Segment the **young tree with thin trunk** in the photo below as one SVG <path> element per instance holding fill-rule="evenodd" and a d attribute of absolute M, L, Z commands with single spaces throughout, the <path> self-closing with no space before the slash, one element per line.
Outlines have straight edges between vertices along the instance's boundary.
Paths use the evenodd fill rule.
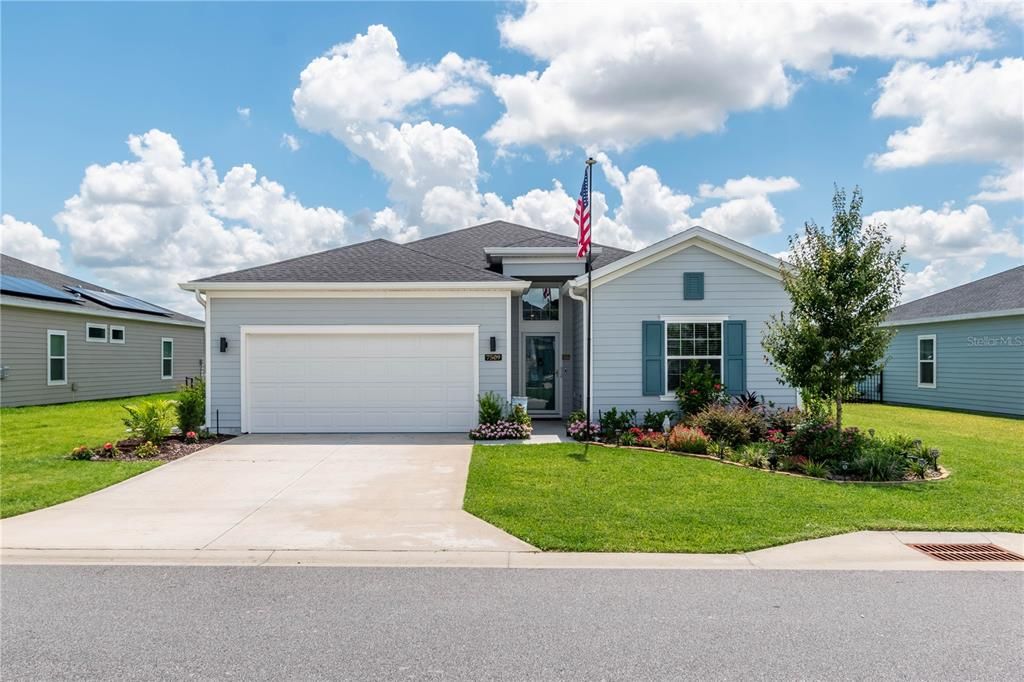
<path fill-rule="evenodd" d="M 893 249 L 885 223 L 864 226 L 861 211 L 863 196 L 858 187 L 854 189 L 848 205 L 845 190 L 836 187 L 833 199 L 833 217 L 830 231 L 812 222 L 805 223 L 803 235 L 790 237 L 790 266 L 782 268 L 783 284 L 791 300 L 792 311 L 771 317 L 762 344 L 783 381 L 811 395 L 835 404 L 837 428 L 841 430 L 843 402 L 853 394 L 859 381 L 879 371 L 893 332 L 880 326 L 893 306 L 898 303 L 906 267 L 903 263 L 904 245 Z"/>

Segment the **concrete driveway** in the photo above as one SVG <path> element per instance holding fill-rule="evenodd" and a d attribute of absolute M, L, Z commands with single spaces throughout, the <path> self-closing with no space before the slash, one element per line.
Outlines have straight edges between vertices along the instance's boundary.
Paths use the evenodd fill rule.
<path fill-rule="evenodd" d="M 163 466 L 106 489 L 60 505 L 0 521 L 0 544 L 5 548 L 135 550 L 209 549 L 226 550 L 405 550 L 530 551 L 533 547 L 461 510 L 472 446 L 461 435 L 399 434 L 393 435 L 253 435 L 240 437 Z"/>

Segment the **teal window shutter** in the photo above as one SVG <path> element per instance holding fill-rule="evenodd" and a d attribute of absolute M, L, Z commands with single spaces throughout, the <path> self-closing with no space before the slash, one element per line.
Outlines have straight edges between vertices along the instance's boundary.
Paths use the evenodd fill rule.
<path fill-rule="evenodd" d="M 704 272 L 684 272 L 684 300 L 704 300 Z"/>
<path fill-rule="evenodd" d="M 664 321 L 642 321 L 642 380 L 643 396 L 663 395 L 665 370 L 664 365 L 665 346 L 664 331 Z"/>
<path fill-rule="evenodd" d="M 723 333 L 725 342 L 724 349 L 724 365 L 723 378 L 727 392 L 731 395 L 738 395 L 746 391 L 746 338 L 745 321 L 730 321 L 724 321 Z"/>

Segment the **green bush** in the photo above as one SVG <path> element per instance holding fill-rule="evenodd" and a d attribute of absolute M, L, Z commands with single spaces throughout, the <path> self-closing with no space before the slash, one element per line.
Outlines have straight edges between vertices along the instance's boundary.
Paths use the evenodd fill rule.
<path fill-rule="evenodd" d="M 125 425 L 132 434 L 159 445 L 170 433 L 173 418 L 171 414 L 175 406 L 175 400 L 155 400 L 145 402 L 138 405 L 125 405 L 124 408 L 130 415 L 122 420 Z"/>
<path fill-rule="evenodd" d="M 70 453 L 68 454 L 67 459 L 74 460 L 90 460 L 94 455 L 93 450 L 87 446 L 81 445 L 72 449 Z"/>
<path fill-rule="evenodd" d="M 502 420 L 505 405 L 505 401 L 493 392 L 488 392 L 480 395 L 478 401 L 479 405 L 478 416 L 479 424 L 496 424 Z"/>
<path fill-rule="evenodd" d="M 641 426 L 646 430 L 662 431 L 664 420 L 667 416 L 671 420 L 676 414 L 674 410 L 666 410 L 656 412 L 648 409 L 643 416 Z"/>
<path fill-rule="evenodd" d="M 775 430 L 780 432 L 785 435 L 788 435 L 794 431 L 799 423 L 805 418 L 800 409 L 795 408 L 777 409 L 769 409 L 764 412 L 764 419 L 769 430 Z"/>
<path fill-rule="evenodd" d="M 619 412 L 617 408 L 612 407 L 600 415 L 599 422 L 602 434 L 609 440 L 614 438 L 617 432 L 626 432 L 635 424 L 636 414 L 636 410 L 627 410 Z"/>
<path fill-rule="evenodd" d="M 692 425 L 700 429 L 721 448 L 728 447 L 736 448 L 749 443 L 751 438 L 746 416 L 742 414 L 743 410 L 735 410 L 719 404 L 714 404 L 706 407 L 692 418 Z"/>
<path fill-rule="evenodd" d="M 830 473 L 830 469 L 828 465 L 822 462 L 818 462 L 813 460 L 808 460 L 802 464 L 801 470 L 805 475 L 818 478 L 827 478 Z"/>
<path fill-rule="evenodd" d="M 733 455 L 730 459 L 755 468 L 768 468 L 769 464 L 769 448 L 767 443 L 753 442 L 744 446 L 737 450 L 733 450 Z"/>
<path fill-rule="evenodd" d="M 513 406 L 511 413 L 511 421 L 521 426 L 532 426 L 532 420 L 527 411 L 523 406 L 518 404 Z"/>
<path fill-rule="evenodd" d="M 691 363 L 681 377 L 679 385 L 675 392 L 680 409 L 685 416 L 695 415 L 709 405 L 722 403 L 728 400 L 728 396 L 719 380 L 710 366 L 705 363 Z"/>
<path fill-rule="evenodd" d="M 151 441 L 147 440 L 136 448 L 134 455 L 140 458 L 146 458 L 153 457 L 159 454 L 159 447 Z"/>
<path fill-rule="evenodd" d="M 197 431 L 205 423 L 205 385 L 203 381 L 196 381 L 190 386 L 184 385 L 179 389 L 176 401 L 177 425 L 183 435 L 189 432 Z"/>
<path fill-rule="evenodd" d="M 566 423 L 569 424 L 576 422 L 586 422 L 587 418 L 587 414 L 585 410 L 579 409 L 571 411 L 568 417 Z"/>
<path fill-rule="evenodd" d="M 908 460 L 899 450 L 890 443 L 877 439 L 871 439 L 862 450 L 861 454 L 853 462 L 851 468 L 854 475 L 869 481 L 891 481 L 904 479 L 908 471 Z"/>

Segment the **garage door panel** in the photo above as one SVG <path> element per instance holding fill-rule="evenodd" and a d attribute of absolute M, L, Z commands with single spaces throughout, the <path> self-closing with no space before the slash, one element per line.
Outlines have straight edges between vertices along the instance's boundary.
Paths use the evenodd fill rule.
<path fill-rule="evenodd" d="M 477 356 L 472 334 L 362 333 L 328 334 L 253 334 L 246 339 L 248 429 L 253 432 L 463 431 L 473 427 L 476 417 L 475 379 Z"/>

